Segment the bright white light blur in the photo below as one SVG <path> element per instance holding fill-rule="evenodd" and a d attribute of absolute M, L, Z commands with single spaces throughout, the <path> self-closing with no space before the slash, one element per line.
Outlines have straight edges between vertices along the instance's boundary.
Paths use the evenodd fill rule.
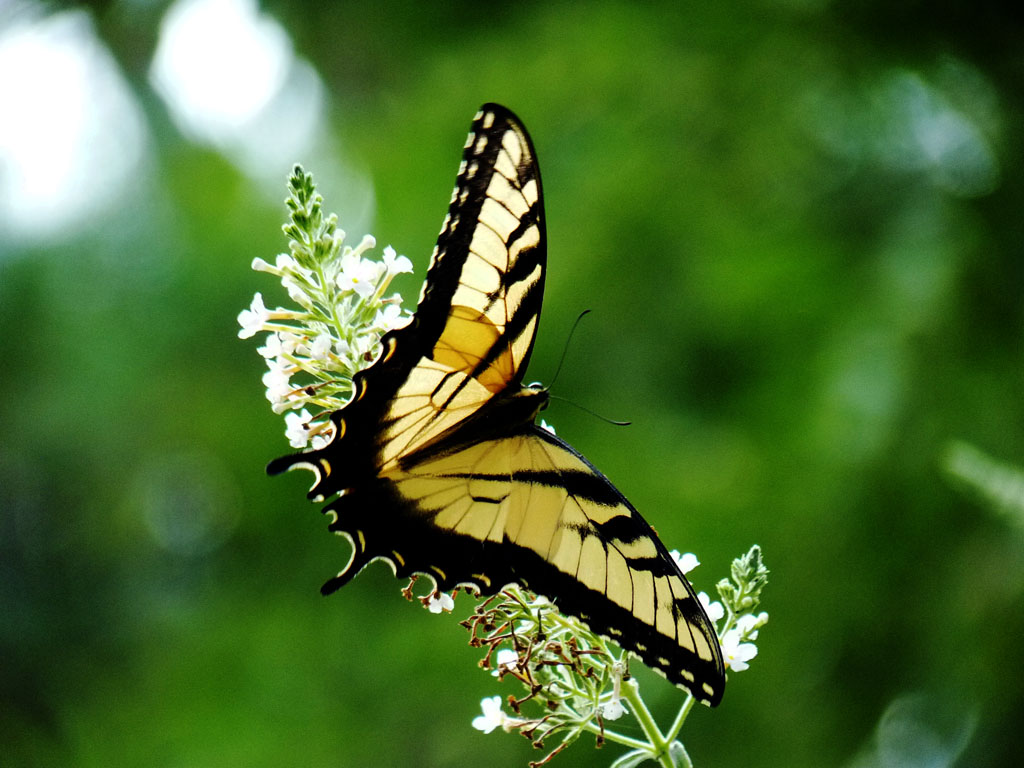
<path fill-rule="evenodd" d="M 85 12 L 73 11 L 17 22 L 0 32 L 0 234 L 17 239 L 42 240 L 55 238 L 115 202 L 142 155 L 146 138 L 144 119 L 112 57 L 97 38 L 89 16 Z"/>
<path fill-rule="evenodd" d="M 194 141 L 216 147 L 245 170 L 258 173 L 270 170 L 278 174 L 307 150 L 320 128 L 323 97 L 320 79 L 307 63 L 295 59 L 288 35 L 273 18 L 259 13 L 255 0 L 178 0 L 165 16 L 150 73 L 151 83 L 167 104 L 172 117 L 183 133 Z"/>
<path fill-rule="evenodd" d="M 160 38 L 151 69 L 151 81 L 172 110 L 173 116 L 185 133 L 216 143 L 230 136 L 262 109 L 283 84 L 292 57 L 290 41 L 282 28 L 273 20 L 259 15 L 254 0 L 180 0 L 170 8 L 162 22 Z"/>

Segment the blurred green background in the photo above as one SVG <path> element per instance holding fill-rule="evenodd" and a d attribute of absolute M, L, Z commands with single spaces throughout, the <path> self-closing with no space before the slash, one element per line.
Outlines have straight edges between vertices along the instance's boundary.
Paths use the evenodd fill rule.
<path fill-rule="evenodd" d="M 632 426 L 622 430 L 557 402 L 544 416 L 620 486 L 671 547 L 699 554 L 694 585 L 708 592 L 752 542 L 761 544 L 772 575 L 764 607 L 771 615 L 750 671 L 732 675 L 721 707 L 694 711 L 682 735 L 697 766 L 1015 766 L 1023 749 L 1024 529 L 957 491 L 940 469 L 948 441 L 960 438 L 1010 463 L 1024 463 L 1022 381 L 1024 27 L 993 3 L 832 3 L 809 0 L 731 4 L 620 3 L 317 3 L 198 0 L 47 5 L 15 0 L 0 7 L 0 765 L 94 766 L 515 766 L 540 757 L 521 737 L 471 729 L 481 697 L 514 691 L 479 670 L 463 629 L 402 600 L 387 566 L 375 565 L 330 600 L 317 590 L 349 557 L 304 493 L 310 477 L 266 478 L 263 464 L 290 449 L 264 397 L 256 342 L 237 340 L 236 315 L 259 289 L 273 306 L 287 297 L 249 262 L 282 251 L 286 171 L 301 160 L 354 241 L 368 231 L 414 260 L 416 275 L 396 284 L 412 305 L 446 207 L 468 123 L 481 102 L 500 101 L 520 114 L 534 137 L 544 177 L 550 251 L 544 322 L 528 379 L 550 380 L 576 314 L 594 309 L 572 341 L 555 393 Z M 657 715 L 671 717 L 682 694 L 634 665 Z M 554 765 L 608 765 L 620 751 L 583 739 Z"/>

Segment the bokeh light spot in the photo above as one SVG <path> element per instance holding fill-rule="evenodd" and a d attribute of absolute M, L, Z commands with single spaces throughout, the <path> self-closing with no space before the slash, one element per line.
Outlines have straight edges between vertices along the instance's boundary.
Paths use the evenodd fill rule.
<path fill-rule="evenodd" d="M 113 58 L 96 36 L 89 14 L 77 10 L 19 22 L 0 32 L 0 103 L 4 106 L 0 126 L 0 234 L 13 240 L 57 240 L 86 219 L 108 208 L 124 194 L 126 182 L 141 159 L 146 143 L 146 129 L 143 117 Z"/>

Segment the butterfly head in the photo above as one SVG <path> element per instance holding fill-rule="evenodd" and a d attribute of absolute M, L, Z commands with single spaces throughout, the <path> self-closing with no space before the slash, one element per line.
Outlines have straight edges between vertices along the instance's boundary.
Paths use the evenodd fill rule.
<path fill-rule="evenodd" d="M 539 382 L 532 382 L 523 387 L 519 396 L 531 399 L 535 405 L 534 417 L 548 407 L 550 399 L 550 388 Z"/>

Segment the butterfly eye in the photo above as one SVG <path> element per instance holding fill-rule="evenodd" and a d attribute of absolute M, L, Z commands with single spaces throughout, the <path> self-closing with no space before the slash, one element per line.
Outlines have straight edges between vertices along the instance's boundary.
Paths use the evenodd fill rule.
<path fill-rule="evenodd" d="M 542 391 L 545 389 L 542 382 L 532 382 L 527 385 L 528 389 L 535 391 Z"/>

